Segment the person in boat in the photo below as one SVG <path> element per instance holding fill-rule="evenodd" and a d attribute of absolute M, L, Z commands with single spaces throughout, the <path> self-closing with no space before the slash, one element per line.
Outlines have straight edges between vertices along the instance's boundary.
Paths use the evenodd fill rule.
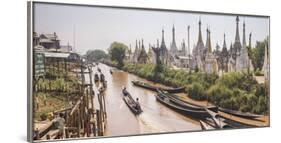
<path fill-rule="evenodd" d="M 135 109 L 139 110 L 140 108 L 139 98 L 136 98 L 136 102 Z"/>
<path fill-rule="evenodd" d="M 125 97 L 126 95 L 127 97 L 128 93 L 126 89 L 126 87 L 123 87 L 122 91 Z"/>
<path fill-rule="evenodd" d="M 105 90 L 107 87 L 107 82 L 106 80 L 103 82 L 103 86 Z"/>
<path fill-rule="evenodd" d="M 104 78 L 105 78 L 103 73 L 101 73 L 100 78 L 101 82 L 104 82 Z"/>
<path fill-rule="evenodd" d="M 95 73 L 95 81 L 98 81 L 99 79 L 98 73 Z"/>

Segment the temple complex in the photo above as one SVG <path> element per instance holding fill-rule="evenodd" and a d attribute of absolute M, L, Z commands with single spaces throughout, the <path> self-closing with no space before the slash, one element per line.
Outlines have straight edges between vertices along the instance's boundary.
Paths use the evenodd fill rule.
<path fill-rule="evenodd" d="M 202 25 L 200 17 L 198 24 L 198 36 L 197 41 L 193 48 L 191 54 L 190 47 L 190 26 L 187 27 L 188 32 L 187 41 L 186 45 L 184 38 L 178 50 L 176 43 L 175 27 L 173 24 L 172 31 L 172 39 L 170 47 L 170 50 L 168 50 L 165 43 L 164 35 L 164 31 L 162 28 L 162 33 L 161 44 L 157 38 L 157 44 L 149 45 L 147 54 L 142 41 L 142 45 L 140 41 L 136 40 L 136 44 L 135 49 L 133 54 L 130 49 L 131 55 L 130 61 L 134 63 L 151 63 L 156 64 L 158 59 L 160 63 L 169 67 L 174 68 L 183 68 L 190 71 L 200 71 L 202 72 L 219 74 L 223 73 L 236 71 L 241 72 L 249 72 L 253 70 L 253 66 L 249 54 L 249 50 L 251 47 L 251 39 L 252 33 L 249 34 L 249 44 L 247 48 L 246 39 L 246 25 L 243 21 L 243 30 L 242 45 L 240 41 L 239 28 L 239 18 L 237 15 L 236 20 L 236 30 L 234 42 L 229 45 L 229 50 L 226 41 L 226 35 L 224 33 L 222 47 L 217 42 L 214 51 L 212 48 L 210 28 L 207 24 L 206 35 L 206 43 L 203 42 L 201 27 Z"/>

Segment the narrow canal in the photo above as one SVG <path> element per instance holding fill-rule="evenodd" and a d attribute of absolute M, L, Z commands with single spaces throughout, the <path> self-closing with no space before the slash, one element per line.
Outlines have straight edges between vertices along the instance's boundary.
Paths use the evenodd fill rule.
<path fill-rule="evenodd" d="M 107 120 L 107 125 L 105 135 L 108 136 L 131 135 L 135 134 L 152 133 L 170 132 L 181 131 L 202 130 L 198 122 L 175 112 L 158 102 L 157 103 L 156 99 L 154 95 L 156 93 L 133 85 L 132 86 L 131 80 L 149 81 L 123 71 L 117 70 L 113 70 L 113 74 L 110 74 L 111 67 L 103 64 L 98 65 L 105 77 L 107 81 L 107 89 L 105 93 L 106 102 Z M 139 98 L 143 111 L 143 113 L 136 117 L 129 109 L 123 100 L 121 91 L 124 85 L 134 98 Z M 93 68 L 93 74 L 97 72 L 97 66 Z"/>

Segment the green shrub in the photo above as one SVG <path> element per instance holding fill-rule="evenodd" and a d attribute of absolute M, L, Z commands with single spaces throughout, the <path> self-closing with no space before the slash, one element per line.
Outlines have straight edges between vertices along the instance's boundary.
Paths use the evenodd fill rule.
<path fill-rule="evenodd" d="M 209 88 L 207 92 L 208 98 L 210 101 L 218 105 L 225 107 L 225 106 L 222 102 L 227 99 L 229 99 L 234 95 L 232 90 L 231 90 L 225 86 L 221 85 L 214 85 Z"/>
<path fill-rule="evenodd" d="M 264 76 L 264 72 L 263 74 L 260 70 L 258 70 L 254 72 L 255 76 Z"/>
<path fill-rule="evenodd" d="M 48 115 L 47 113 L 42 113 L 40 116 L 41 121 L 43 121 L 47 119 Z"/>
<path fill-rule="evenodd" d="M 193 99 L 200 100 L 205 100 L 206 98 L 205 91 L 203 85 L 199 83 L 195 82 L 193 83 L 187 87 L 187 92 L 189 96 Z"/>
<path fill-rule="evenodd" d="M 230 72 L 225 74 L 220 77 L 215 74 L 207 74 L 199 71 L 193 73 L 186 71 L 182 70 L 178 70 L 172 69 L 163 65 L 145 64 L 136 64 L 126 63 L 122 69 L 129 72 L 152 81 L 161 83 L 169 86 L 178 87 L 185 87 L 187 93 L 190 98 L 197 100 L 208 100 L 220 107 L 246 112 L 261 113 L 266 113 L 268 109 L 268 96 L 264 96 L 268 94 L 268 87 L 263 84 L 258 84 L 254 77 L 251 74 L 235 72 Z"/>
<path fill-rule="evenodd" d="M 252 75 L 248 74 L 241 73 L 235 72 L 237 73 L 231 72 L 233 73 L 228 73 L 220 77 L 215 83 L 215 84 L 210 87 L 207 92 L 208 98 L 208 100 L 221 107 L 222 107 L 234 110 L 239 110 L 243 112 L 263 113 L 267 112 L 268 108 L 268 101 L 267 99 L 265 85 L 263 84 L 258 84 L 257 82 Z"/>

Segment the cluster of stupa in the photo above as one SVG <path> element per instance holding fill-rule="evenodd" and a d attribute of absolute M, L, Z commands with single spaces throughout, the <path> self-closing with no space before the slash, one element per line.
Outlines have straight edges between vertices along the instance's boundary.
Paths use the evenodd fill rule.
<path fill-rule="evenodd" d="M 162 28 L 162 36 L 160 45 L 157 39 L 157 44 L 153 46 L 149 44 L 148 52 L 146 52 L 144 47 L 143 40 L 136 40 L 136 45 L 133 53 L 130 46 L 127 55 L 129 61 L 135 63 L 156 63 L 157 57 L 161 63 L 171 67 L 186 68 L 190 70 L 197 70 L 208 73 L 214 73 L 218 74 L 220 73 L 233 71 L 246 72 L 253 70 L 252 62 L 250 58 L 247 46 L 251 47 L 251 32 L 249 35 L 249 45 L 246 44 L 246 26 L 244 21 L 243 26 L 243 32 L 242 43 L 240 42 L 239 27 L 239 18 L 237 15 L 236 20 L 236 31 L 233 45 L 231 42 L 229 50 L 227 46 L 225 33 L 223 37 L 224 37 L 222 50 L 218 44 L 213 50 L 211 39 L 211 31 L 209 27 L 207 27 L 206 32 L 207 37 L 206 40 L 206 44 L 204 44 L 202 37 L 201 24 L 202 26 L 201 19 L 199 21 L 199 26 L 198 39 L 196 44 L 193 48 L 192 53 L 190 51 L 190 45 L 189 36 L 190 26 L 188 26 L 188 42 L 187 47 L 184 40 L 181 44 L 181 49 L 178 50 L 175 38 L 175 28 L 173 25 L 172 32 L 172 41 L 170 45 L 170 50 L 166 46 L 164 36 L 164 31 Z"/>

